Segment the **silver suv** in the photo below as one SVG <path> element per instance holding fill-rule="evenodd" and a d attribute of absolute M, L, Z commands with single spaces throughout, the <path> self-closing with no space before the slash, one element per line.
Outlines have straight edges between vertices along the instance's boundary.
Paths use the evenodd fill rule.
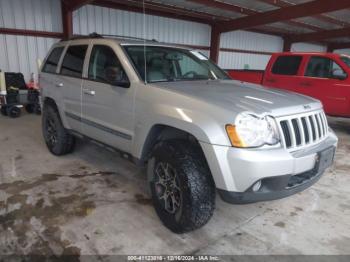
<path fill-rule="evenodd" d="M 317 181 L 328 167 L 332 164 L 338 140 L 329 127 L 320 102 L 314 99 L 293 93 L 270 89 L 229 79 L 227 74 L 198 51 L 151 41 L 143 41 L 94 35 L 89 37 L 62 41 L 53 46 L 41 69 L 40 82 L 42 89 L 43 116 L 42 121 L 43 135 L 49 150 L 57 156 L 73 152 L 75 137 L 84 137 L 121 151 L 138 164 L 147 164 L 148 179 L 155 209 L 164 225 L 174 232 L 181 233 L 196 229 L 207 223 L 214 211 L 216 190 L 225 201 L 232 203 L 248 203 L 282 198 L 303 190 Z"/>

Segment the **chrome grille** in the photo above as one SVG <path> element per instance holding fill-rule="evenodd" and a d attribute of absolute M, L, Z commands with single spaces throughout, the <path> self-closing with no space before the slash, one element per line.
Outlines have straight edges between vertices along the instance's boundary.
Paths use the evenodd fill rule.
<path fill-rule="evenodd" d="M 323 111 L 316 111 L 308 113 L 299 115 L 280 118 L 278 119 L 281 137 L 282 142 L 285 147 L 289 150 L 297 149 L 302 148 L 309 145 L 315 144 L 322 140 L 327 136 L 328 132 L 328 126 L 326 117 Z"/>

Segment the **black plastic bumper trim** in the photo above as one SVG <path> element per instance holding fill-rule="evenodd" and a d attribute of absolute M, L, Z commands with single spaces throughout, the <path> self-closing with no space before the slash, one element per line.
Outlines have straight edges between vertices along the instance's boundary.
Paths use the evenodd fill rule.
<path fill-rule="evenodd" d="M 284 198 L 302 191 L 311 186 L 318 181 L 324 172 L 322 171 L 310 180 L 298 186 L 292 188 L 273 191 L 261 192 L 233 192 L 217 189 L 223 201 L 233 204 L 246 204 L 264 201 L 274 200 Z M 285 181 L 288 181 L 292 175 L 285 175 L 287 176 L 276 177 L 276 179 L 279 178 Z"/>
<path fill-rule="evenodd" d="M 94 122 L 86 119 L 79 116 L 77 116 L 68 112 L 65 112 L 66 116 L 71 118 L 77 121 L 79 121 L 90 126 L 94 127 L 103 131 L 128 140 L 132 140 L 132 136 L 121 132 L 110 128 Z"/>

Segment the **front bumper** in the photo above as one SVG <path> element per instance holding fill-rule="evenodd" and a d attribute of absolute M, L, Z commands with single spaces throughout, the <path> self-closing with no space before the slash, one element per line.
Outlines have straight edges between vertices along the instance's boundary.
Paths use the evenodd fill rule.
<path fill-rule="evenodd" d="M 294 194 L 300 192 L 304 190 L 312 185 L 317 182 L 324 173 L 325 169 L 320 168 L 318 162 L 313 169 L 309 171 L 300 174 L 294 175 L 287 175 L 274 177 L 270 177 L 261 179 L 261 186 L 259 190 L 255 192 L 253 189 L 253 186 L 244 192 L 231 192 L 223 190 L 218 190 L 221 197 L 224 201 L 234 204 L 245 204 L 263 201 L 273 200 L 283 198 Z M 335 146 L 328 149 L 335 151 Z"/>
<path fill-rule="evenodd" d="M 293 152 L 289 152 L 283 148 L 257 149 L 243 149 L 205 144 L 201 144 L 217 187 L 220 194 L 225 201 L 232 203 L 248 203 L 275 199 L 285 197 L 301 191 L 315 183 L 324 173 L 324 169 L 317 164 L 321 153 L 328 149 L 336 148 L 338 140 L 333 132 L 329 132 L 329 136 L 324 140 L 316 145 Z M 261 181 L 261 187 L 257 192 L 253 191 L 253 186 L 259 181 Z M 291 185 L 292 181 L 303 180 L 295 185 Z"/>

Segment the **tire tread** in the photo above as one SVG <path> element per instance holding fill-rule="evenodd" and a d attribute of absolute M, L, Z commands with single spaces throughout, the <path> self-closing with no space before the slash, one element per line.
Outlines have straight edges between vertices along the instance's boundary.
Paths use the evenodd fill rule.
<path fill-rule="evenodd" d="M 51 153 L 58 156 L 64 155 L 70 153 L 74 150 L 75 144 L 75 140 L 74 136 L 69 133 L 67 129 L 65 129 L 63 125 L 57 109 L 51 105 L 45 105 L 44 107 L 43 120 L 43 133 L 45 138 L 45 116 L 46 118 L 48 113 L 49 114 L 54 118 L 57 125 L 58 131 L 58 145 L 54 148 L 50 147 L 47 143 L 47 145 Z"/>
<path fill-rule="evenodd" d="M 170 154 L 171 158 L 177 159 L 177 162 L 180 163 L 181 169 L 186 175 L 187 179 L 186 187 L 190 190 L 190 198 L 184 203 L 182 216 L 180 222 L 176 224 L 165 225 L 171 230 L 176 233 L 183 233 L 195 230 L 205 225 L 209 221 L 213 214 L 215 207 L 215 195 L 216 195 L 214 183 L 207 163 L 203 153 L 199 145 L 194 143 L 189 143 L 189 141 L 179 140 L 171 140 L 167 141 L 162 141 L 156 145 L 154 151 L 165 151 Z"/>

